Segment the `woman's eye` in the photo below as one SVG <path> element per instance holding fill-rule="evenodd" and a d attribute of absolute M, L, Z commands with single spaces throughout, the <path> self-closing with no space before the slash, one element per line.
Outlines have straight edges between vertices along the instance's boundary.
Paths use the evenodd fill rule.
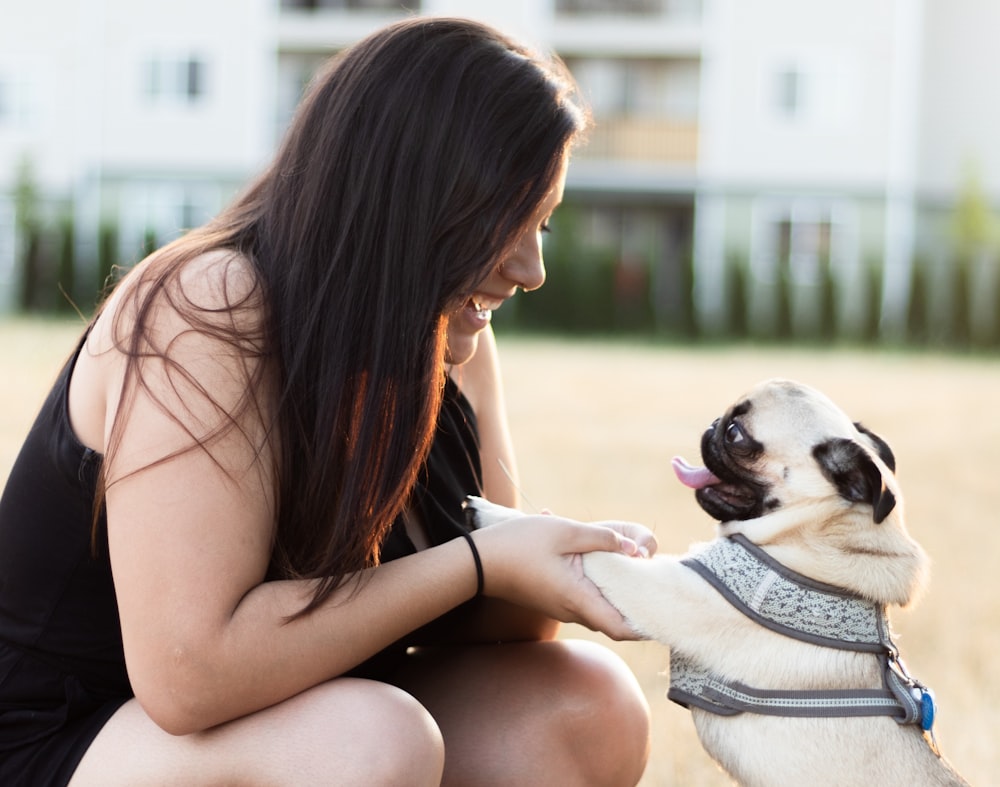
<path fill-rule="evenodd" d="M 740 442 L 745 438 L 740 427 L 735 422 L 730 422 L 726 429 L 725 438 L 728 443 L 733 444 Z"/>
<path fill-rule="evenodd" d="M 550 225 L 548 221 L 540 224 L 539 231 L 543 233 L 550 233 L 551 231 Z"/>

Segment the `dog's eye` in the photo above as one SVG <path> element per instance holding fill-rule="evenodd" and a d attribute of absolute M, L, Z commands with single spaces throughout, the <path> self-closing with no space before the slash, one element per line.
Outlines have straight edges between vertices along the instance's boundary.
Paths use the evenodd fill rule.
<path fill-rule="evenodd" d="M 725 433 L 725 439 L 730 444 L 735 444 L 744 440 L 744 435 L 742 430 L 737 423 L 734 421 L 728 424 Z"/>

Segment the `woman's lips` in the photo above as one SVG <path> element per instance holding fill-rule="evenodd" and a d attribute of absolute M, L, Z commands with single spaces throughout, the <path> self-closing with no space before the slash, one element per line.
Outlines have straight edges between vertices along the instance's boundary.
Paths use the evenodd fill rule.
<path fill-rule="evenodd" d="M 493 311 L 503 304 L 503 300 L 490 299 L 480 296 L 473 296 L 467 303 L 466 308 L 471 311 L 476 319 L 482 322 L 490 322 Z"/>
<path fill-rule="evenodd" d="M 470 303 L 472 308 L 476 313 L 477 317 L 484 320 L 490 320 L 492 315 L 492 309 L 486 307 L 481 303 L 473 299 Z"/>

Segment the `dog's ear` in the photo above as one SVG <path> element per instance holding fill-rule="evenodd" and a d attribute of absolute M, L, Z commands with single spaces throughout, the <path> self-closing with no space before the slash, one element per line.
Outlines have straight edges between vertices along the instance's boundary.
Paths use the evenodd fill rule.
<path fill-rule="evenodd" d="M 895 459 L 892 450 L 884 439 L 864 426 L 859 422 L 855 422 L 854 425 L 857 430 L 868 438 L 877 452 L 880 458 L 894 474 L 896 470 Z"/>
<path fill-rule="evenodd" d="M 881 471 L 867 451 L 860 444 L 845 438 L 835 438 L 813 447 L 813 455 L 819 464 L 825 477 L 832 482 L 842 497 L 852 502 L 869 503 L 873 506 L 873 519 L 876 524 L 881 523 L 895 507 L 896 500 L 894 494 L 886 487 Z"/>

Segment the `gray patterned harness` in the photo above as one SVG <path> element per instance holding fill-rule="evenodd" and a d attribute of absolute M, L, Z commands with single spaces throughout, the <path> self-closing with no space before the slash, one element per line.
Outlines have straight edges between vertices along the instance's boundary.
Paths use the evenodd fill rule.
<path fill-rule="evenodd" d="M 740 534 L 717 539 L 681 562 L 710 583 L 734 607 L 762 626 L 787 636 L 821 646 L 874 654 L 882 665 L 883 689 L 799 690 L 761 690 L 714 674 L 690 657 L 671 651 L 671 682 L 668 698 L 686 707 L 697 707 L 718 715 L 733 715 L 744 712 L 786 716 L 832 717 L 888 715 L 901 724 L 915 724 L 930 733 L 936 710 L 932 692 L 908 674 L 891 639 L 885 605 L 873 603 L 842 589 L 812 580 L 787 568 Z"/>

